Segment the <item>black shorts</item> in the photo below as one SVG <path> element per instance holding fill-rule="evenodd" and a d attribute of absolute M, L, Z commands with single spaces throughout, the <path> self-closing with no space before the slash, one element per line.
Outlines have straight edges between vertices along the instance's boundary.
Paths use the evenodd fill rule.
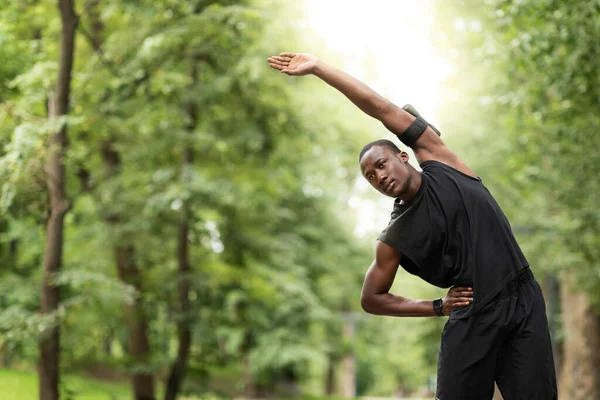
<path fill-rule="evenodd" d="M 468 318 L 460 319 L 450 317 L 443 330 L 438 363 L 438 384 L 436 398 L 440 400 L 488 400 L 493 398 L 495 381 L 505 400 L 557 400 L 557 390 L 553 357 L 544 301 L 540 287 L 530 270 L 528 269 L 507 285 L 505 289 L 480 311 Z"/>

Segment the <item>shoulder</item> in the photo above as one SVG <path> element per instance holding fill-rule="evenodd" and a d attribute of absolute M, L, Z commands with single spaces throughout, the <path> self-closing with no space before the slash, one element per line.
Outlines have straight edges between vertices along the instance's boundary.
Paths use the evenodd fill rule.
<path fill-rule="evenodd" d="M 454 166 L 437 160 L 428 160 L 421 163 L 420 166 L 421 167 L 423 176 L 427 178 L 430 177 L 434 177 L 442 175 L 458 177 L 465 178 L 476 181 L 481 182 L 481 178 L 473 173 L 472 171 L 465 171 Z"/>
<path fill-rule="evenodd" d="M 421 240 L 428 224 L 430 210 L 428 196 L 426 188 L 423 186 L 418 198 L 413 199 L 410 203 L 403 203 L 398 200 L 395 201 L 388 224 L 380 233 L 378 240 L 385 242 L 393 247 L 397 249 L 403 248 L 403 244 L 409 244 Z"/>
<path fill-rule="evenodd" d="M 459 158 L 457 154 L 450 150 L 440 138 L 435 135 L 428 135 L 428 139 L 425 140 L 426 145 L 421 146 L 413 149 L 416 157 L 419 163 L 423 164 L 429 161 L 434 161 L 448 166 L 465 174 L 474 178 L 478 178 L 476 174 Z"/>
<path fill-rule="evenodd" d="M 401 259 L 402 253 L 397 249 L 390 244 L 383 240 L 379 239 L 376 246 L 376 262 L 383 264 L 393 263 L 397 266 Z"/>

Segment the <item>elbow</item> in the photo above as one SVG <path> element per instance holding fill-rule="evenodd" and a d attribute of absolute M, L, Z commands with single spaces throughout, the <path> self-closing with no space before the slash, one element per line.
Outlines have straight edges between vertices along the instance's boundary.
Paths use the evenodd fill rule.
<path fill-rule="evenodd" d="M 369 302 L 366 296 L 364 295 L 365 294 L 361 295 L 361 306 L 364 311 L 368 313 L 370 308 Z"/>
<path fill-rule="evenodd" d="M 361 306 L 363 310 L 367 313 L 372 314 L 377 314 L 375 310 L 374 304 L 373 300 L 374 300 L 372 295 L 367 295 L 363 293 L 361 296 Z"/>

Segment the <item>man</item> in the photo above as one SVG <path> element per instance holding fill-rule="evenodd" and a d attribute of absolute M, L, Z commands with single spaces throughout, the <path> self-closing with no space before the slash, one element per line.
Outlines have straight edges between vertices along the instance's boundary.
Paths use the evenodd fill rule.
<path fill-rule="evenodd" d="M 554 364 L 544 302 L 541 291 L 501 209 L 475 173 L 447 147 L 426 121 L 398 107 L 356 79 L 326 64 L 314 56 L 302 53 L 282 53 L 267 59 L 271 67 L 289 75 L 315 75 L 342 93 L 365 113 L 379 120 L 404 143 L 412 149 L 422 170 L 418 171 L 408 164 L 408 154 L 398 149 L 390 140 L 380 140 L 366 145 L 359 155 L 361 173 L 378 192 L 396 199 L 390 222 L 377 241 L 375 259 L 365 277 L 361 299 L 362 307 L 369 313 L 393 316 L 450 316 L 443 330 L 439 355 L 437 400 L 475 400 L 492 399 L 495 381 L 505 400 L 544 400 L 557 398 Z M 444 299 L 428 300 L 413 300 L 388 293 L 400 264 L 405 270 L 440 288 L 452 287 Z"/>

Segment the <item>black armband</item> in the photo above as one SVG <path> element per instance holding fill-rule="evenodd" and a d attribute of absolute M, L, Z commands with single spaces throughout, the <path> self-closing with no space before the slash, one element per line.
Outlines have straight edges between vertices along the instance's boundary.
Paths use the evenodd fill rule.
<path fill-rule="evenodd" d="M 429 126 L 427 122 L 422 117 L 418 116 L 411 124 L 402 134 L 398 136 L 401 142 L 405 144 L 406 146 L 411 147 L 415 142 L 423 133 L 427 128 Z"/>
<path fill-rule="evenodd" d="M 407 104 L 401 108 L 406 111 L 415 117 L 415 118 L 420 117 L 420 113 L 417 111 L 415 107 L 410 104 Z M 434 126 L 430 124 L 428 124 L 431 129 L 439 136 L 441 136 L 441 132 Z"/>

